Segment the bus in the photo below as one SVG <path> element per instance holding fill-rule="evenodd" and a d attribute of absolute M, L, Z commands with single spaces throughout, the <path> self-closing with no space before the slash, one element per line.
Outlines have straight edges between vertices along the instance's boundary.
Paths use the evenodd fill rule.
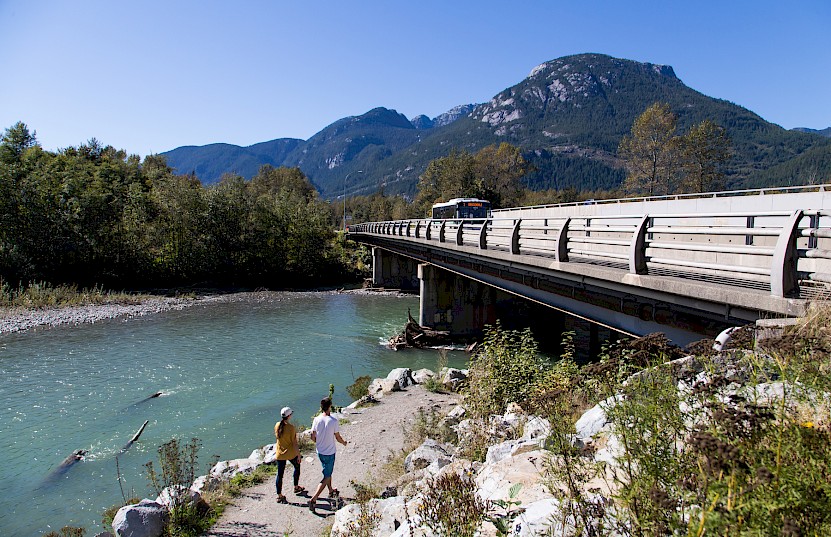
<path fill-rule="evenodd" d="M 432 219 L 484 219 L 490 217 L 491 205 L 489 201 L 480 199 L 470 198 L 455 198 L 447 202 L 434 204 L 432 207 Z"/>

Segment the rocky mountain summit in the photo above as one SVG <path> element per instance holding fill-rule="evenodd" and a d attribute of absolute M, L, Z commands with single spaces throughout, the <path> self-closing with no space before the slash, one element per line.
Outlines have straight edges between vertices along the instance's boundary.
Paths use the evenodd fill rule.
<path fill-rule="evenodd" d="M 476 151 L 492 143 L 508 142 L 521 148 L 525 157 L 536 169 L 525 178 L 530 188 L 614 189 L 625 177 L 616 153 L 620 139 L 630 131 L 634 119 L 654 102 L 667 102 L 677 115 L 680 132 L 707 118 L 724 127 L 732 140 L 734 156 L 728 181 L 731 187 L 745 187 L 796 184 L 831 173 L 831 140 L 813 133 L 784 130 L 737 104 L 704 95 L 685 85 L 670 66 L 639 62 L 597 54 L 580 54 L 548 61 L 532 69 L 528 77 L 498 93 L 486 103 L 460 105 L 432 119 L 422 114 L 410 120 L 394 110 L 378 107 L 362 115 L 337 120 L 307 140 L 280 139 L 244 148 L 227 144 L 178 148 L 163 154 L 179 173 L 195 173 L 205 184 L 218 181 L 222 173 L 236 173 L 248 178 L 255 174 L 259 165 L 298 166 L 327 198 L 343 194 L 345 177 L 351 173 L 346 195 L 367 194 L 382 188 L 388 193 L 414 194 L 419 175 L 432 160 L 445 156 L 454 149 Z"/>

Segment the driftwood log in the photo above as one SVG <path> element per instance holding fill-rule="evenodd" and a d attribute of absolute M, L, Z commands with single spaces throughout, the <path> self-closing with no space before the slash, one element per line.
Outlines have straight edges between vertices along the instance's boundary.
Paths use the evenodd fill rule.
<path fill-rule="evenodd" d="M 125 453 L 139 438 L 148 424 L 150 420 L 145 420 L 141 427 L 139 429 L 134 435 L 128 443 L 124 445 L 120 453 Z"/>
<path fill-rule="evenodd" d="M 409 308 L 408 311 L 408 320 L 403 331 L 399 334 L 391 338 L 388 342 L 388 347 L 394 350 L 410 347 L 413 348 L 421 348 L 451 344 L 450 336 L 448 331 L 440 331 L 419 325 L 411 315 Z"/>

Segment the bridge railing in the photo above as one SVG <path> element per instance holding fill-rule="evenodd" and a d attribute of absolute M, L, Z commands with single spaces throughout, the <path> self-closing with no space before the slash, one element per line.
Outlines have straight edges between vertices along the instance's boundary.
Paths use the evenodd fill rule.
<path fill-rule="evenodd" d="M 831 298 L 831 213 L 820 211 L 771 211 L 747 213 L 644 214 L 550 218 L 426 219 L 366 223 L 350 226 L 350 232 L 400 237 L 404 239 L 478 248 L 485 256 L 488 250 L 518 255 L 548 258 L 560 263 L 583 263 L 619 269 L 630 273 L 691 279 L 768 291 L 777 297 Z"/>

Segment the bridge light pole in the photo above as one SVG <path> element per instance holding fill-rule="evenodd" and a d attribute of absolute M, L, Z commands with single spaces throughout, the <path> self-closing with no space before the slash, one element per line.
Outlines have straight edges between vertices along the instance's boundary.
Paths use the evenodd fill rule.
<path fill-rule="evenodd" d="M 343 190 L 343 228 L 344 234 L 346 231 L 346 184 L 349 176 L 353 173 L 363 173 L 363 170 L 358 170 L 356 171 L 350 172 L 346 175 L 344 179 Z"/>

